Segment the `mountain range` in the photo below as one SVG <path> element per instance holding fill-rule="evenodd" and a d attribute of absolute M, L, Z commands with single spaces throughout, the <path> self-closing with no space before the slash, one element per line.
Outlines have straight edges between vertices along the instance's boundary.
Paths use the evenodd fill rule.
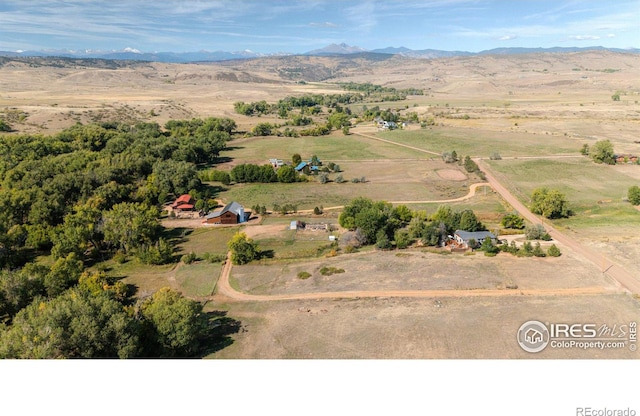
<path fill-rule="evenodd" d="M 234 52 L 220 51 L 174 52 L 144 52 L 131 48 L 107 51 L 86 49 L 87 50 L 51 50 L 29 51 L 0 51 L 0 56 L 13 57 L 47 57 L 88 58 L 116 60 L 130 60 L 172 63 L 203 62 L 258 58 L 268 56 L 286 56 L 295 54 L 283 52 L 270 54 L 264 54 L 247 50 Z M 414 50 L 404 47 L 388 47 L 380 49 L 367 50 L 362 48 L 341 43 L 342 44 L 332 44 L 320 49 L 313 50 L 300 55 L 316 56 L 349 55 L 367 53 L 391 55 L 400 55 L 413 58 L 430 59 L 460 56 L 525 54 L 530 53 L 565 53 L 597 50 L 627 53 L 640 53 L 640 48 L 625 49 L 607 48 L 601 46 L 583 47 L 523 48 L 519 47 L 499 48 L 477 52 L 435 50 L 435 49 Z"/>

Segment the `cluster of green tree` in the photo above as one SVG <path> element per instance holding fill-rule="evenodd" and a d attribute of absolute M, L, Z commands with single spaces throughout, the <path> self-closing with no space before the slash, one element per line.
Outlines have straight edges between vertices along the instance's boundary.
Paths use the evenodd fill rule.
<path fill-rule="evenodd" d="M 231 180 L 237 183 L 270 183 L 274 182 L 291 183 L 302 180 L 293 166 L 287 165 L 281 166 L 276 172 L 270 164 L 261 165 L 249 164 L 241 164 L 236 166 L 231 170 L 230 175 Z"/>
<path fill-rule="evenodd" d="M 470 173 L 474 173 L 481 174 L 482 172 L 476 162 L 471 159 L 470 156 L 465 156 L 464 160 L 463 165 L 466 171 Z"/>
<path fill-rule="evenodd" d="M 229 185 L 231 182 L 231 177 L 229 173 L 225 171 L 223 171 L 212 169 L 207 170 L 203 170 L 198 172 L 198 178 L 203 182 L 220 182 L 225 185 Z"/>
<path fill-rule="evenodd" d="M 551 219 L 567 217 L 571 215 L 565 195 L 558 190 L 542 187 L 534 190 L 531 197 L 531 211 L 536 214 L 542 215 L 547 218 Z"/>
<path fill-rule="evenodd" d="M 533 244 L 529 241 L 524 242 L 522 246 L 518 248 L 514 240 L 510 243 L 512 244 L 504 243 L 494 249 L 494 252 L 503 252 L 512 254 L 521 257 L 547 257 L 545 256 L 554 257 L 559 257 L 561 253 L 557 246 L 553 244 L 548 248 L 546 252 L 543 250 L 539 242 Z"/>
<path fill-rule="evenodd" d="M 633 205 L 640 205 L 640 187 L 636 185 L 632 185 L 628 190 L 628 201 Z"/>
<path fill-rule="evenodd" d="M 265 205 L 261 205 L 257 204 L 251 207 L 252 211 L 252 212 L 258 214 L 262 215 L 266 215 L 267 213 L 267 209 Z"/>
<path fill-rule="evenodd" d="M 524 219 L 516 214 L 507 214 L 502 218 L 501 223 L 502 226 L 508 229 L 525 229 Z"/>
<path fill-rule="evenodd" d="M 4 272 L 0 276 L 3 298 L 1 305 L 14 303 L 20 305 L 20 311 L 9 315 L 9 324 L 0 329 L 0 358 L 52 359 L 59 358 L 124 358 L 147 357 L 189 357 L 201 354 L 214 333 L 211 317 L 203 313 L 201 304 L 185 298 L 179 293 L 168 288 L 162 289 L 145 299 L 132 299 L 116 284 L 112 284 L 102 273 L 90 274 L 85 272 L 80 276 L 76 285 L 55 296 L 51 296 L 42 288 L 43 282 L 39 279 L 37 270 L 23 271 L 17 272 Z"/>
<path fill-rule="evenodd" d="M 282 205 L 276 203 L 276 204 L 273 205 L 273 212 L 278 212 L 284 215 L 291 213 L 297 213 L 297 205 L 292 203 L 286 203 Z"/>
<path fill-rule="evenodd" d="M 260 257 L 260 251 L 257 244 L 243 232 L 237 232 L 232 238 L 227 245 L 231 253 L 231 260 L 234 265 L 241 265 L 246 264 Z"/>
<path fill-rule="evenodd" d="M 408 95 L 424 95 L 424 90 L 414 88 L 406 89 L 398 89 L 391 87 L 383 87 L 383 86 L 370 83 L 362 83 L 348 82 L 346 83 L 338 83 L 339 86 L 348 91 L 359 91 L 365 93 L 365 97 L 370 98 L 370 101 L 396 101 L 405 100 Z"/>
<path fill-rule="evenodd" d="M 588 156 L 597 163 L 602 163 L 612 165 L 614 165 L 616 162 L 613 145 L 609 140 L 602 140 L 598 141 L 590 147 L 588 144 L 584 144 L 581 149 L 581 154 Z"/>
<path fill-rule="evenodd" d="M 394 244 L 398 248 L 405 248 L 417 240 L 421 240 L 424 245 L 435 246 L 446 240 L 448 235 L 454 234 L 455 230 L 476 231 L 486 230 L 472 210 L 454 211 L 448 206 L 444 205 L 439 207 L 433 215 L 429 216 L 423 211 L 415 212 L 403 205 L 394 207 L 389 203 L 379 201 L 375 202 L 366 198 L 360 197 L 353 200 L 343 210 L 339 218 L 339 222 L 341 226 L 355 232 L 357 237 L 353 239 L 354 245 L 369 244 L 376 244 L 377 248 L 386 249 L 391 248 Z"/>
<path fill-rule="evenodd" d="M 112 122 L 74 126 L 54 136 L 2 135 L 0 139 L 0 266 L 10 268 L 0 273 L 0 323 L 0 357 L 82 357 L 179 356 L 191 354 L 197 346 L 198 331 L 178 335 L 183 325 L 200 325 L 201 313 L 197 304 L 179 299 L 166 306 L 180 308 L 165 317 L 158 315 L 165 308 L 147 302 L 133 313 L 134 299 L 127 297 L 123 285 L 104 275 L 84 273 L 84 262 L 91 259 L 103 260 L 113 255 L 115 260 L 122 261 L 133 255 L 144 263 L 157 264 L 174 261 L 173 247 L 162 235 L 162 228 L 158 223 L 159 208 L 169 197 L 188 192 L 206 197 L 207 191 L 201 187 L 196 165 L 211 163 L 225 146 L 235 128 L 234 120 L 209 118 L 170 121 L 162 128 L 153 122 L 130 126 Z M 50 253 L 54 262 L 51 267 L 29 262 L 35 255 Z M 175 335 L 183 339 L 172 341 L 171 328 L 161 329 L 165 325 L 174 325 Z"/>
<path fill-rule="evenodd" d="M 346 93 L 348 94 L 307 94 L 298 97 L 290 96 L 284 98 L 273 104 L 270 104 L 263 100 L 258 102 L 246 103 L 241 101 L 234 103 L 234 110 L 239 114 L 250 116 L 255 115 L 277 114 L 283 118 L 287 117 L 290 111 L 294 109 L 299 109 L 302 114 L 316 114 L 320 112 L 322 106 L 330 108 L 334 108 L 340 105 L 358 103 L 363 101 L 364 96 L 360 94 Z"/>
<path fill-rule="evenodd" d="M 369 107 L 363 105 L 362 112 L 359 116 L 362 120 L 367 121 L 373 120 L 378 117 L 386 121 L 391 122 L 398 122 L 401 118 L 400 113 L 396 111 L 392 111 L 391 109 L 382 110 L 379 106 L 375 106 L 371 108 L 367 108 Z"/>
<path fill-rule="evenodd" d="M 120 248 L 127 252 L 146 247 L 146 251 L 154 252 L 163 247 L 156 247 L 158 232 L 156 221 L 159 212 L 157 207 L 170 197 L 189 192 L 207 196 L 197 173 L 196 164 L 211 163 L 226 145 L 235 126 L 233 119 L 202 119 L 168 121 L 163 131 L 156 123 L 144 123 L 131 126 L 115 123 L 76 125 L 52 137 L 19 135 L 0 136 L 0 266 L 9 264 L 16 266 L 20 264 L 19 252 L 22 248 L 51 249 L 57 259 L 73 251 L 80 255 Z M 124 238 L 113 230 L 122 226 L 131 236 Z"/>

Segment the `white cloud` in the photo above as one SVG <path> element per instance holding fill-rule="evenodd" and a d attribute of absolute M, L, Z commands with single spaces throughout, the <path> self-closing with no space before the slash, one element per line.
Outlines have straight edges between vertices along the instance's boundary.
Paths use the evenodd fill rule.
<path fill-rule="evenodd" d="M 573 36 L 569 36 L 570 39 L 575 40 L 581 40 L 579 41 L 586 40 L 599 40 L 600 38 L 600 36 L 588 35 L 575 35 Z"/>
<path fill-rule="evenodd" d="M 617 35 L 611 33 L 609 34 L 607 34 L 607 38 L 613 38 Z"/>
<path fill-rule="evenodd" d="M 519 37 L 515 35 L 505 35 L 500 37 L 499 36 L 498 40 L 503 41 L 507 41 L 511 40 L 516 39 Z"/>

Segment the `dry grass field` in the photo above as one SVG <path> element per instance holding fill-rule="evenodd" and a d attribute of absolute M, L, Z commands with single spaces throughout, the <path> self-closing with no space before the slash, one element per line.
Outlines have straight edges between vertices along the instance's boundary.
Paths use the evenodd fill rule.
<path fill-rule="evenodd" d="M 0 115 L 17 133 L 52 134 L 74 124 L 108 120 L 165 122 L 171 119 L 217 116 L 233 117 L 243 133 L 259 122 L 281 123 L 275 116 L 246 117 L 234 113 L 233 102 L 272 101 L 291 95 L 340 92 L 337 81 L 367 82 L 400 88 L 422 88 L 426 94 L 398 102 L 368 103 L 433 120 L 433 125 L 423 130 L 415 123 L 405 131 L 377 133 L 370 122 L 353 128 L 398 143 L 437 153 L 454 150 L 460 155 L 486 156 L 498 151 L 505 160 L 490 162 L 497 177 L 524 202 L 532 189 L 539 185 L 560 186 L 574 204 L 578 215 L 556 224 L 586 245 L 597 248 L 640 278 L 639 212 L 622 200 L 627 186 L 640 182 L 640 166 L 599 167 L 584 159 L 521 159 L 527 156 L 579 155 L 580 146 L 604 139 L 611 140 L 617 152 L 640 154 L 640 55 L 603 52 L 577 53 L 463 57 L 431 60 L 401 58 L 281 57 L 204 64 L 110 63 L 89 67 L 84 62 L 0 60 Z M 491 259 L 481 255 L 439 255 L 416 249 L 400 252 L 367 252 L 328 258 L 309 255 L 325 242 L 323 237 L 296 236 L 284 230 L 291 216 L 270 218 L 251 231 L 256 240 L 275 254 L 274 258 L 232 269 L 231 281 L 235 288 L 258 295 L 295 294 L 353 290 L 455 290 L 494 289 L 511 295 L 426 298 L 385 297 L 352 299 L 240 302 L 216 294 L 206 308 L 224 311 L 242 323 L 242 331 L 233 336 L 233 344 L 213 354 L 210 358 L 638 358 L 638 353 L 625 350 L 546 350 L 536 355 L 522 351 L 515 340 L 518 327 L 526 321 L 623 324 L 639 317 L 640 301 L 622 291 L 600 270 L 563 246 L 561 258 L 517 258 L 503 253 Z M 300 210 L 344 204 L 357 195 L 390 201 L 423 201 L 410 207 L 434 212 L 439 200 L 463 197 L 480 178 L 424 152 L 355 135 L 344 136 L 339 132 L 321 138 L 237 138 L 223 154 L 227 162 L 216 167 L 228 171 L 237 163 L 266 163 L 269 158 L 290 159 L 293 152 L 340 164 L 345 179 L 365 176 L 367 183 L 233 185 L 217 196 L 224 201 L 237 200 L 246 205 L 295 202 Z M 211 294 L 221 273 L 221 265 L 201 262 L 190 265 L 146 267 L 132 262 L 113 266 L 112 272 L 147 293 L 168 285 L 196 298 Z M 181 241 L 177 253 L 221 253 L 235 229 L 197 229 Z M 513 209 L 488 188 L 470 199 L 452 204 L 453 209 L 473 208 L 489 227 L 497 226 L 501 215 Z M 587 289 L 596 288 L 605 293 L 565 295 L 518 295 L 517 290 Z M 342 268 L 345 272 L 325 277 L 318 272 L 324 266 Z M 304 270 L 312 276 L 302 281 L 296 275 Z M 326 217 L 336 222 L 336 212 Z M 611 100 L 617 91 L 621 101 Z"/>

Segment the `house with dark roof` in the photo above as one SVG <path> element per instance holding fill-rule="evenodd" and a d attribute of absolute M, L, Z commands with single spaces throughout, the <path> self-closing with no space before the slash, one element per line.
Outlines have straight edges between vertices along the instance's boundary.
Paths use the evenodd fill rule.
<path fill-rule="evenodd" d="M 461 246 L 467 248 L 474 248 L 479 247 L 482 243 L 488 236 L 491 240 L 495 245 L 497 238 L 492 232 L 486 231 L 480 231 L 472 232 L 460 230 L 456 230 L 453 237 L 456 242 Z"/>
<path fill-rule="evenodd" d="M 248 218 L 248 213 L 246 213 L 243 206 L 236 202 L 234 200 L 228 204 L 221 210 L 208 214 L 203 222 L 207 224 L 237 224 L 246 222 Z"/>

